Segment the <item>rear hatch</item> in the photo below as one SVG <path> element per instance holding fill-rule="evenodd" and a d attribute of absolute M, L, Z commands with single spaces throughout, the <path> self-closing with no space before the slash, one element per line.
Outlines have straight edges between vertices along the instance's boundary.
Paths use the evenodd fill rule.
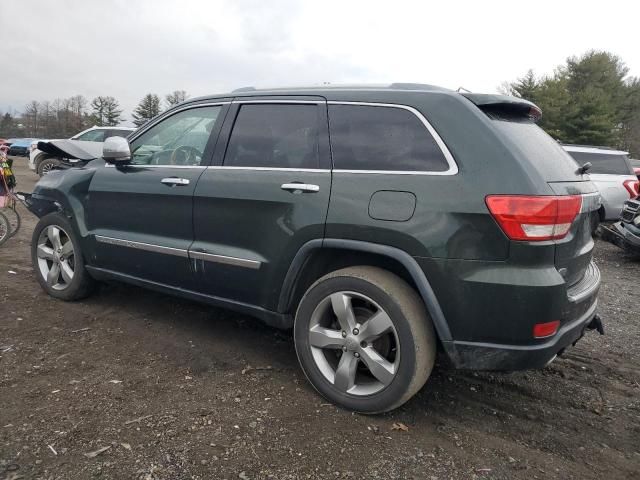
<path fill-rule="evenodd" d="M 550 188 L 549 195 L 566 196 L 580 196 L 582 201 L 580 210 L 564 238 L 548 241 L 555 244 L 555 266 L 570 287 L 583 279 L 591 261 L 594 244 L 591 233 L 592 229 L 591 224 L 600 204 L 600 196 L 595 185 L 589 180 L 589 176 L 580 172 L 580 167 L 561 145 L 535 124 L 542 113 L 536 105 L 523 99 L 497 95 L 463 94 L 489 117 L 507 147 L 541 176 Z"/>

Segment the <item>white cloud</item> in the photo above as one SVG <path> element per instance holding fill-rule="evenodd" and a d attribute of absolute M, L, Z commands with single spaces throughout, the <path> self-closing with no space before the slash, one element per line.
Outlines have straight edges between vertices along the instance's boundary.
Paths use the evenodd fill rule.
<path fill-rule="evenodd" d="M 578 55 L 590 49 L 606 49 L 621 56 L 635 75 L 640 75 L 640 52 L 634 23 L 638 13 L 632 2 L 611 1 L 605 6 L 596 1 L 539 2 L 487 1 L 427 2 L 326 0 L 321 2 L 234 0 L 126 1 L 92 1 L 2 0 L 0 7 L 3 72 L 0 91 L 0 108 L 11 106 L 19 111 L 26 102 L 82 94 L 89 98 L 98 95 L 112 95 L 119 99 L 128 114 L 145 92 L 164 93 L 183 88 L 193 95 L 215 93 L 243 86 L 402 81 L 430 83 L 452 88 L 462 86 L 475 91 L 493 92 L 503 81 L 515 79 L 531 67 L 539 73 L 549 73 L 569 55 Z"/>

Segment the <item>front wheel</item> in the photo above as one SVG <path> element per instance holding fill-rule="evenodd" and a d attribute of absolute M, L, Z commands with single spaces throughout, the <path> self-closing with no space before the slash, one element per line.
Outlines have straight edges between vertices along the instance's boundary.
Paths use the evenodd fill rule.
<path fill-rule="evenodd" d="M 54 158 L 48 158 L 43 160 L 38 164 L 37 169 L 37 173 L 41 176 L 46 174 L 60 166 L 62 162 L 58 159 Z"/>
<path fill-rule="evenodd" d="M 0 245 L 4 244 L 11 236 L 11 227 L 9 219 L 0 211 Z"/>
<path fill-rule="evenodd" d="M 40 219 L 33 232 L 31 249 L 33 266 L 37 279 L 41 286 L 50 296 L 68 301 L 81 299 L 89 294 L 93 286 L 93 280 L 89 275 L 85 268 L 83 256 L 78 239 L 66 217 L 59 213 L 51 213 Z"/>
<path fill-rule="evenodd" d="M 394 409 L 406 402 L 425 384 L 435 363 L 436 337 L 431 320 L 418 294 L 398 276 L 376 267 L 361 266 L 343 269 L 326 275 L 313 284 L 302 298 L 296 314 L 294 329 L 296 351 L 304 373 L 317 391 L 332 402 L 362 413 L 379 413 Z"/>

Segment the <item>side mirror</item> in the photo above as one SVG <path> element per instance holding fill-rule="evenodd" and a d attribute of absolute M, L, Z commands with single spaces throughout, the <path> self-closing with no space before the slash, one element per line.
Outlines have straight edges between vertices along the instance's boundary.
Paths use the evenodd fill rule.
<path fill-rule="evenodd" d="M 103 158 L 107 163 L 114 164 L 122 164 L 130 162 L 131 158 L 131 154 L 129 144 L 125 138 L 117 136 L 106 138 L 103 147 Z"/>

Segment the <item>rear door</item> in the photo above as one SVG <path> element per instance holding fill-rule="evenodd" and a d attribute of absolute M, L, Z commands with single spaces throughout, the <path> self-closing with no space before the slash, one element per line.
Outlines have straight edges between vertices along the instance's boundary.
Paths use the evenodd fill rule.
<path fill-rule="evenodd" d="M 96 172 L 89 188 L 87 226 L 95 241 L 94 257 L 90 263 L 94 266 L 150 281 L 185 288 L 192 287 L 193 277 L 188 258 L 188 249 L 193 239 L 193 196 L 197 182 L 210 160 L 227 104 L 207 104 L 188 107 L 170 113 L 146 129 L 131 141 L 132 163 L 119 167 L 107 165 Z"/>
<path fill-rule="evenodd" d="M 294 257 L 302 245 L 310 240 L 323 238 L 331 184 L 331 178 L 326 103 L 322 97 L 290 97 L 278 99 L 272 98 L 235 99 L 227 116 L 212 166 L 205 171 L 197 185 L 194 201 L 194 218 L 195 238 L 190 254 L 198 280 L 197 289 L 202 293 L 275 310 L 283 280 Z"/>

